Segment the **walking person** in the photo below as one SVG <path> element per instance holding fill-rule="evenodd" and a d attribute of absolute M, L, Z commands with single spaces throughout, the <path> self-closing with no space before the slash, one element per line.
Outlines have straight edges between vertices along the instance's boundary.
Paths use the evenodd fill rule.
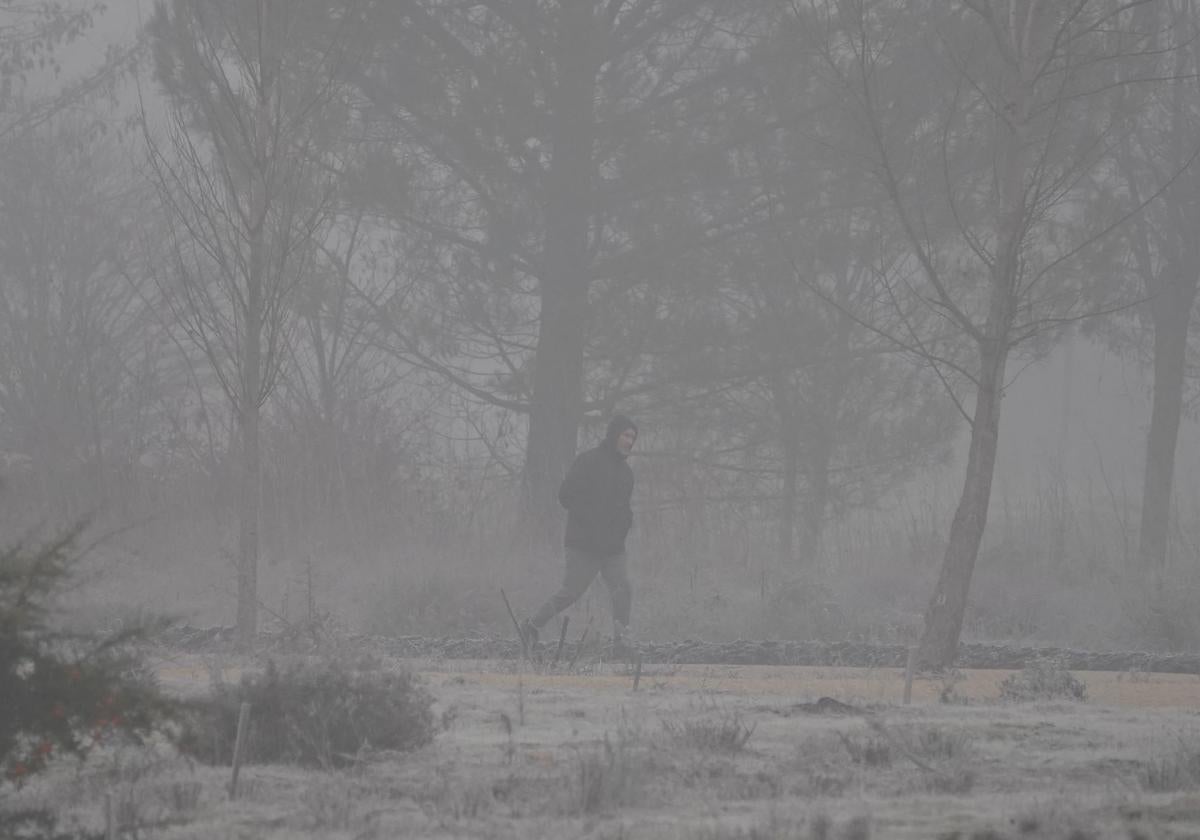
<path fill-rule="evenodd" d="M 617 414 L 610 419 L 604 440 L 597 446 L 578 455 L 572 463 L 559 489 L 558 498 L 568 515 L 564 541 L 565 553 L 565 572 L 561 588 L 546 601 L 536 613 L 521 624 L 522 643 L 529 650 L 536 644 L 540 630 L 554 617 L 577 601 L 598 574 L 604 579 L 612 599 L 613 651 L 625 650 L 630 643 L 629 627 L 632 599 L 632 590 L 628 574 L 625 540 L 632 525 L 631 497 L 634 484 L 633 472 L 627 460 L 637 438 L 637 427 L 627 416 Z"/>

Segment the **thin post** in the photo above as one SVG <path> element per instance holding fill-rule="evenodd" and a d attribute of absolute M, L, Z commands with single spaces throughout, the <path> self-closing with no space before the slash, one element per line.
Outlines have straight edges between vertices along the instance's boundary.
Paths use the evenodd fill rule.
<path fill-rule="evenodd" d="M 591 625 L 591 618 L 588 623 L 576 644 L 576 649 L 567 668 L 572 671 L 581 653 Z"/>
<path fill-rule="evenodd" d="M 525 713 L 524 698 L 523 677 L 522 673 L 518 673 L 517 687 L 518 693 L 518 719 L 520 726 L 525 727 Z"/>
<path fill-rule="evenodd" d="M 525 658 L 531 658 L 525 635 L 522 631 L 521 626 L 517 619 L 504 590 L 501 586 L 500 592 L 508 613 L 515 629 L 521 650 Z"/>
<path fill-rule="evenodd" d="M 561 627 L 560 636 L 551 667 L 556 666 L 564 646 L 570 616 L 564 615 L 562 620 Z"/>
<path fill-rule="evenodd" d="M 240 768 L 243 758 L 250 708 L 250 703 L 245 701 L 240 704 L 232 765 L 232 776 L 230 786 L 230 800 L 236 800 L 238 796 L 238 783 Z"/>
<path fill-rule="evenodd" d="M 911 701 L 912 686 L 917 652 L 918 648 L 915 645 L 908 648 L 905 676 L 905 681 L 903 699 L 903 703 L 907 706 Z"/>

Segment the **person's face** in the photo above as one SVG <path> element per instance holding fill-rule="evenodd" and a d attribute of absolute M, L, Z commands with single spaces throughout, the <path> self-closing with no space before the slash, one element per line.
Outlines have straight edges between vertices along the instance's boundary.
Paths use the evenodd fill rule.
<path fill-rule="evenodd" d="M 618 437 L 616 443 L 617 448 L 622 454 L 627 455 L 631 452 L 637 437 L 637 433 L 635 429 L 631 428 L 626 428 Z"/>

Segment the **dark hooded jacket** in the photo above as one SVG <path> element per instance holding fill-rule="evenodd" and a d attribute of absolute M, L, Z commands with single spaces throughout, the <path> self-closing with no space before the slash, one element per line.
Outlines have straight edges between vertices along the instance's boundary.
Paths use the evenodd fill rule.
<path fill-rule="evenodd" d="M 604 441 L 598 446 L 579 454 L 572 463 L 558 493 L 559 502 L 569 512 L 564 541 L 566 546 L 601 556 L 620 554 L 625 550 L 625 539 L 632 525 L 631 497 L 634 483 L 633 473 L 624 456 L 617 448 L 616 442 L 623 430 L 637 426 L 628 418 L 618 414 L 610 421 Z"/>

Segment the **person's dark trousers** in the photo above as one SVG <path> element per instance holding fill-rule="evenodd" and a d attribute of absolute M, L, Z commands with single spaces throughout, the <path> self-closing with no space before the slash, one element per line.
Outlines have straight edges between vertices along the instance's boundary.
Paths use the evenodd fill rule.
<path fill-rule="evenodd" d="M 565 550 L 566 567 L 562 586 L 538 611 L 532 619 L 532 624 L 539 630 L 555 616 L 577 601 L 598 574 L 604 579 L 612 598 L 613 619 L 623 626 L 628 625 L 631 611 L 632 591 L 627 568 L 627 557 L 624 552 L 607 556 L 599 555 L 568 546 Z"/>

